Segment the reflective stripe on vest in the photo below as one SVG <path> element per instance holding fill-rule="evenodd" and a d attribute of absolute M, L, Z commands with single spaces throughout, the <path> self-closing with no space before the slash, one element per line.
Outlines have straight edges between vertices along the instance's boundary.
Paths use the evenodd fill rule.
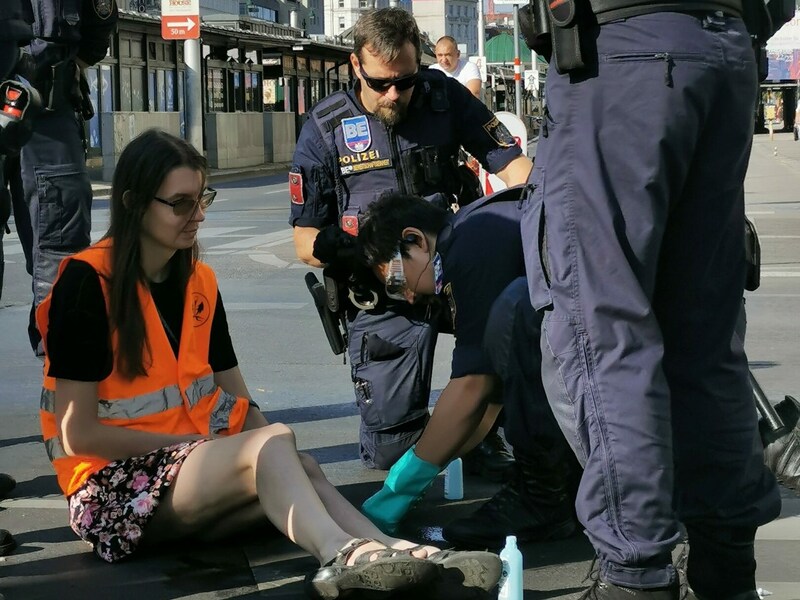
<path fill-rule="evenodd" d="M 230 414 L 237 401 L 237 397 L 220 389 L 220 394 L 210 415 L 209 420 L 209 431 L 215 434 L 221 431 L 229 428 Z"/>
<path fill-rule="evenodd" d="M 185 390 L 185 394 L 188 400 L 190 407 L 194 407 L 202 398 L 213 393 L 217 387 L 214 381 L 213 373 L 194 380 Z"/>
<path fill-rule="evenodd" d="M 118 419 L 128 420 L 155 414 L 181 406 L 182 398 L 177 385 L 171 385 L 151 393 L 135 396 L 131 398 L 121 399 L 112 401 L 100 399 L 98 405 L 98 418 L 111 420 Z M 55 395 L 54 391 L 43 388 L 41 396 L 40 408 L 46 412 L 55 413 Z"/>
<path fill-rule="evenodd" d="M 47 455 L 51 462 L 52 462 L 58 459 L 66 457 L 67 455 L 58 437 L 54 437 L 44 441 L 44 443 Z"/>
<path fill-rule="evenodd" d="M 177 386 L 172 385 L 150 393 L 112 401 L 100 399 L 98 405 L 98 418 L 109 420 L 119 419 L 126 420 L 149 416 L 181 406 L 183 401 Z M 209 431 L 216 433 L 229 428 L 230 415 L 238 397 L 221 390 L 209 417 Z M 205 397 L 214 393 L 217 389 L 213 374 L 194 380 L 185 392 L 190 406 L 195 406 Z M 55 392 L 43 387 L 40 402 L 41 410 L 55 414 Z"/>

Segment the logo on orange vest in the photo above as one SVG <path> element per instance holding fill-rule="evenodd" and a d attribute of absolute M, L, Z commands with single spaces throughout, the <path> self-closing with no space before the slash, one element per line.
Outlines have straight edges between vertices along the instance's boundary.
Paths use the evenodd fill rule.
<path fill-rule="evenodd" d="M 210 314 L 210 309 L 208 299 L 202 294 L 198 292 L 192 292 L 192 315 L 195 328 L 203 325 L 208 321 Z"/>

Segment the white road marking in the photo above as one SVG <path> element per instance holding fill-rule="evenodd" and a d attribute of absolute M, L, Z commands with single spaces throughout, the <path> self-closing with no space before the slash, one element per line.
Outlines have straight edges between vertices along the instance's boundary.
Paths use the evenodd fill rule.
<path fill-rule="evenodd" d="M 283 268 L 291 264 L 279 258 L 275 255 L 270 253 L 264 254 L 249 254 L 248 257 L 252 260 L 259 263 L 279 268 Z"/>

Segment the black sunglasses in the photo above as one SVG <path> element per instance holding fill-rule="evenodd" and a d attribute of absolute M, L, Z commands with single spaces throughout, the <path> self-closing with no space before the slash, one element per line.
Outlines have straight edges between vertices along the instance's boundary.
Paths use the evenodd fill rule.
<path fill-rule="evenodd" d="M 216 197 L 217 191 L 211 188 L 206 188 L 197 199 L 186 198 L 170 201 L 154 196 L 153 199 L 161 203 L 172 207 L 173 211 L 176 216 L 184 216 L 195 212 L 198 206 L 205 210 L 211 205 Z"/>
<path fill-rule="evenodd" d="M 418 78 L 419 71 L 409 75 L 398 78 L 385 79 L 369 77 L 363 69 L 363 66 L 359 65 L 359 70 L 361 75 L 367 84 L 372 90 L 380 92 L 387 92 L 393 85 L 399 91 L 404 91 L 409 89 L 414 86 Z"/>

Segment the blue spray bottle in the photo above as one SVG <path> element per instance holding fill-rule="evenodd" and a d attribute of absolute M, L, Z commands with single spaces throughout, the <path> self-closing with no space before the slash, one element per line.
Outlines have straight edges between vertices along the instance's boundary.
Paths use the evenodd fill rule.
<path fill-rule="evenodd" d="M 516 540 L 516 536 L 507 536 L 505 546 L 499 555 L 502 562 L 502 573 L 499 586 L 498 600 L 522 600 L 523 596 L 523 571 L 522 556 L 517 546 Z"/>
<path fill-rule="evenodd" d="M 444 498 L 451 500 L 459 500 L 463 499 L 463 467 L 461 458 L 457 458 L 450 462 L 445 471 L 444 488 Z"/>

